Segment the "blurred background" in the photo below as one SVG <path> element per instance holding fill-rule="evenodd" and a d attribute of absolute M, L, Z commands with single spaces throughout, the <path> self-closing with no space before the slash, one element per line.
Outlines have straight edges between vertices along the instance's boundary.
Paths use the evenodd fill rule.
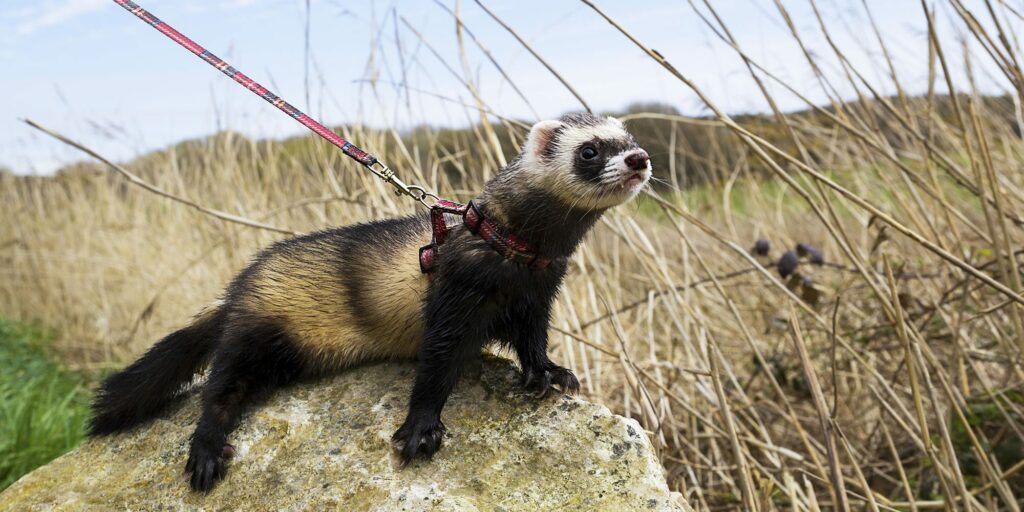
<path fill-rule="evenodd" d="M 1022 2 L 1015 0 L 790 0 L 573 2 L 270 0 L 148 1 L 142 6 L 301 109 L 388 163 L 401 176 L 455 200 L 467 200 L 519 150 L 531 123 L 578 109 L 619 116 L 653 157 L 656 179 L 641 199 L 607 214 L 572 261 L 551 329 L 553 358 L 570 366 L 581 379 L 585 397 L 640 421 L 654 441 L 670 483 L 698 510 L 1020 510 L 1024 480 L 1024 304 L 1021 270 L 1024 188 Z M 256 250 L 293 233 L 411 213 L 417 204 L 396 196 L 339 152 L 108 0 L 12 1 L 0 8 L 0 92 L 0 205 L 0 487 L 80 443 L 89 397 L 99 378 L 134 358 L 213 299 Z M 21 121 L 27 117 L 108 159 L 109 166 Z M 272 229 L 253 228 L 190 208 L 184 201 L 257 221 Z"/>

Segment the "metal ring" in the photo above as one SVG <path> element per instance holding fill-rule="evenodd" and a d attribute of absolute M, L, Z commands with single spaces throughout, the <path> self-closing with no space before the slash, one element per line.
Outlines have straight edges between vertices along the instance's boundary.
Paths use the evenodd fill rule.
<path fill-rule="evenodd" d="M 424 207 L 431 208 L 441 199 L 436 195 L 431 193 L 425 188 L 419 185 L 409 185 L 410 196 L 417 201 L 419 201 Z M 427 199 L 433 200 L 428 202 Z"/>
<path fill-rule="evenodd" d="M 441 197 L 428 191 L 424 187 L 417 185 L 407 185 L 397 178 L 395 172 L 386 165 L 378 160 L 367 167 L 370 171 L 388 183 L 395 187 L 395 192 L 400 195 L 404 194 L 409 196 L 416 200 L 428 208 L 432 208 Z"/>
<path fill-rule="evenodd" d="M 408 188 L 411 196 L 425 206 L 429 208 L 433 206 L 440 199 L 437 195 L 427 191 L 424 187 L 416 185 L 410 185 Z M 428 201 L 429 197 L 433 201 Z M 413 195 L 414 192 L 419 195 Z"/>

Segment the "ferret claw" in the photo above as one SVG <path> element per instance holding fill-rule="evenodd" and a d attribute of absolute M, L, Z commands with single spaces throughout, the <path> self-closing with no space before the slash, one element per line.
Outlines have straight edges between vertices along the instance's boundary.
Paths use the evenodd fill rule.
<path fill-rule="evenodd" d="M 219 481 L 225 477 L 227 470 L 227 461 L 235 455 L 235 447 L 229 444 L 225 444 L 218 449 L 206 447 L 193 443 L 186 466 L 186 471 L 190 476 L 190 486 L 194 491 L 203 492 L 209 492 L 215 485 Z"/>
<path fill-rule="evenodd" d="M 422 417 L 418 418 L 408 418 L 392 437 L 392 446 L 399 451 L 400 462 L 402 467 L 407 466 L 414 458 L 421 457 L 429 459 L 440 449 L 446 429 L 444 425 L 439 418 Z"/>
<path fill-rule="evenodd" d="M 579 382 L 571 370 L 556 365 L 542 369 L 526 369 L 523 374 L 523 385 L 535 398 L 542 399 L 549 397 L 553 392 L 557 391 L 562 395 L 577 395 L 579 391 Z"/>

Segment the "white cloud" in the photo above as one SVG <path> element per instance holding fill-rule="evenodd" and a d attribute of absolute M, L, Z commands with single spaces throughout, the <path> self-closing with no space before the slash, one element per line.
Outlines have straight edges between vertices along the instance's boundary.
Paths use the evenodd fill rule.
<path fill-rule="evenodd" d="M 26 35 L 41 29 L 62 23 L 79 16 L 99 9 L 110 4 L 109 0 L 65 0 L 58 3 L 52 3 L 42 8 L 42 12 L 31 19 L 25 21 L 16 27 L 16 32 L 22 35 Z"/>

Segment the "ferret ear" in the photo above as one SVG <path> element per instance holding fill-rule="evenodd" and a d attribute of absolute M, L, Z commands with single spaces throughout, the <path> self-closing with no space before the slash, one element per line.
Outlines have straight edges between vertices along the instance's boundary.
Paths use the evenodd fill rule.
<path fill-rule="evenodd" d="M 609 116 L 605 118 L 610 122 L 620 127 L 624 127 L 624 123 L 616 117 Z"/>
<path fill-rule="evenodd" d="M 562 122 L 555 120 L 545 120 L 537 123 L 532 127 L 528 136 L 525 149 L 532 154 L 539 155 L 543 153 L 553 141 L 558 130 L 565 126 Z"/>

